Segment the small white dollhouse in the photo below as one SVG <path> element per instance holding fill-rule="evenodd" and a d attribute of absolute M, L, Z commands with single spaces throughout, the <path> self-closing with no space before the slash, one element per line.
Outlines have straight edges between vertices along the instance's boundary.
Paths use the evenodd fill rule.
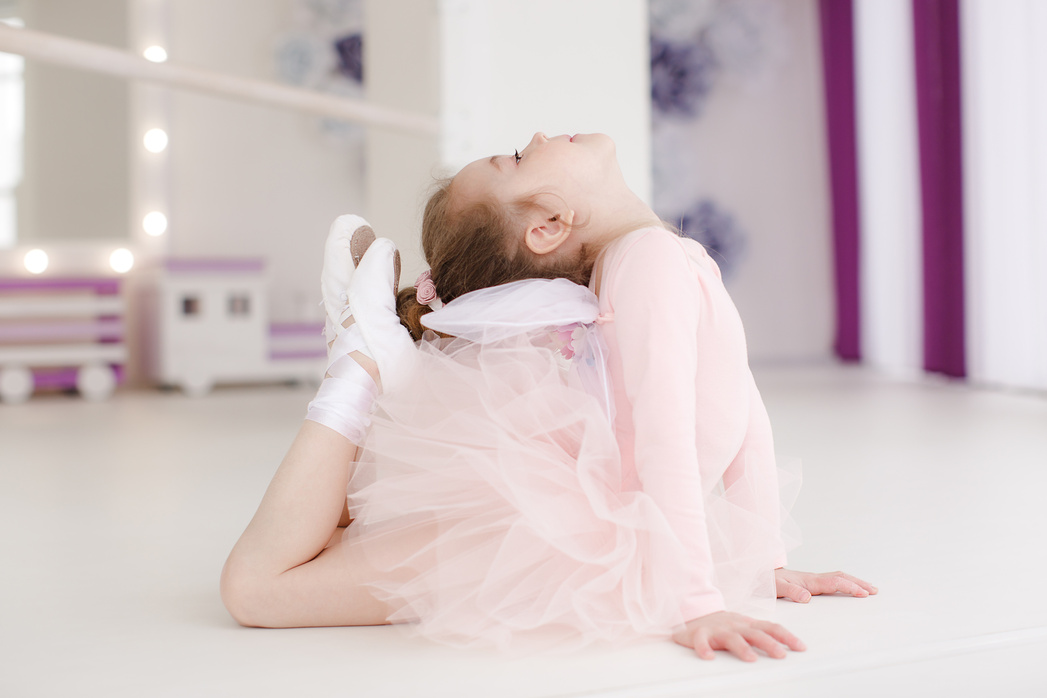
<path fill-rule="evenodd" d="M 143 290 L 143 343 L 146 372 L 153 381 L 163 386 L 177 386 L 190 395 L 205 395 L 215 384 L 290 381 L 320 382 L 326 362 L 326 347 L 322 333 L 322 323 L 295 323 L 271 324 L 268 319 L 267 286 L 263 261 L 254 259 L 166 259 L 148 279 Z"/>

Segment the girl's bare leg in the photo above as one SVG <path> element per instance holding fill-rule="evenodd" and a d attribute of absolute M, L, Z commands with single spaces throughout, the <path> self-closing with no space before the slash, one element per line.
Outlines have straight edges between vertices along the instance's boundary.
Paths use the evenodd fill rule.
<path fill-rule="evenodd" d="M 375 575 L 365 559 L 354 560 L 340 543 L 341 526 L 347 525 L 346 494 L 351 465 L 356 460 L 357 444 L 333 429 L 306 419 L 269 486 L 255 514 L 228 557 L 221 576 L 221 597 L 231 615 L 242 625 L 269 627 L 368 625 L 385 623 L 391 609 L 373 597 L 361 583 Z M 349 355 L 378 383 L 377 363 L 355 350 Z"/>
<path fill-rule="evenodd" d="M 366 431 L 366 413 L 380 383 L 377 363 L 369 356 L 374 347 L 361 341 L 359 327 L 328 334 L 332 358 L 327 375 L 293 444 L 280 465 L 255 514 L 231 552 L 221 575 L 222 599 L 231 615 L 243 625 L 278 627 L 382 624 L 386 622 L 392 609 L 374 597 L 363 582 L 375 580 L 377 573 L 364 557 L 340 541 L 340 526 L 347 524 L 346 493 L 351 467 L 357 455 L 357 443 Z M 330 325 L 348 328 L 355 322 L 345 306 L 347 255 L 351 253 L 356 267 L 375 238 L 367 223 L 354 215 L 337 218 L 327 241 L 322 285 Z M 392 319 L 403 334 L 394 310 L 396 252 L 393 243 L 384 239 L 378 252 L 366 255 L 363 283 L 377 286 L 361 306 L 376 302 Z"/>
<path fill-rule="evenodd" d="M 231 615 L 244 626 L 280 627 L 382 624 L 391 610 L 360 585 L 372 572 L 364 559 L 354 561 L 343 552 L 341 542 L 327 546 L 336 534 L 344 508 L 350 467 L 356 455 L 356 446 L 338 433 L 314 422 L 305 421 L 267 490 L 256 513 L 231 552 L 221 575 L 222 598 Z"/>

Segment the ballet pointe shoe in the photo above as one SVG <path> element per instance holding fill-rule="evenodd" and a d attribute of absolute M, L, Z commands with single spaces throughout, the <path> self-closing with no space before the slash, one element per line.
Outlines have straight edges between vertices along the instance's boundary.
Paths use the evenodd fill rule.
<path fill-rule="evenodd" d="M 321 288 L 326 317 L 325 334 L 329 346 L 343 331 L 344 325 L 351 313 L 346 307 L 348 298 L 347 291 L 357 266 L 368 248 L 376 238 L 374 231 L 364 218 L 354 215 L 341 215 L 333 222 L 325 243 L 323 269 L 321 273 Z"/>
<path fill-rule="evenodd" d="M 387 238 L 377 238 L 358 265 L 348 290 L 349 303 L 352 308 L 356 326 L 359 327 L 371 357 L 377 364 L 383 393 L 398 389 L 409 383 L 419 359 L 415 345 L 406 328 L 402 325 L 396 312 L 396 297 L 400 268 L 400 259 L 394 243 Z"/>
<path fill-rule="evenodd" d="M 370 423 L 369 416 L 378 388 L 376 379 L 357 360 L 356 351 L 371 359 L 363 334 L 352 320 L 352 308 L 348 303 L 348 286 L 352 281 L 357 265 L 376 238 L 370 226 L 359 216 L 346 215 L 337 218 L 331 228 L 326 242 L 321 284 L 326 317 L 325 332 L 329 345 L 327 371 L 315 398 L 308 406 L 306 419 L 327 426 L 357 444 L 361 444 Z"/>

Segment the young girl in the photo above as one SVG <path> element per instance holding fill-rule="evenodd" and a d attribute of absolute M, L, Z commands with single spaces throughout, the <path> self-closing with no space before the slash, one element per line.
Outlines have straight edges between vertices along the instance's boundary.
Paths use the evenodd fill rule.
<path fill-rule="evenodd" d="M 670 634 L 704 659 L 723 649 L 747 661 L 804 648 L 784 627 L 734 612 L 781 596 L 803 603 L 820 592 L 868 596 L 876 588 L 842 572 L 820 575 L 784 570 L 776 471 L 769 422 L 748 367 L 742 326 L 713 262 L 699 244 L 668 232 L 650 209 L 625 186 L 610 138 L 599 134 L 552 138 L 537 134 L 522 152 L 475 161 L 437 191 L 426 208 L 421 242 L 431 270 L 396 303 L 417 349 L 394 316 L 395 249 L 354 217 L 336 220 L 325 257 L 324 288 L 332 340 L 332 365 L 303 427 L 223 571 L 223 600 L 242 624 L 276 627 L 407 622 L 429 637 L 457 644 L 570 643 Z"/>

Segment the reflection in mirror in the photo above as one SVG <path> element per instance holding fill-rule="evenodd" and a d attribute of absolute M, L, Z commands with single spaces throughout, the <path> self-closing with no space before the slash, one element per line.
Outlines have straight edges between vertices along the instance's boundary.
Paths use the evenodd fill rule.
<path fill-rule="evenodd" d="M 84 241 L 126 238 L 129 230 L 129 84 L 125 80 L 4 55 L 0 68 L 3 72 L 4 106 L 0 129 L 6 145 L 0 152 L 0 246 L 73 240 Z M 127 0 L 11 0 L 0 4 L 0 15 L 33 29 L 119 48 L 127 48 L 128 14 Z"/>
<path fill-rule="evenodd" d="M 20 56 L 0 52 L 0 249 L 11 247 L 15 243 L 16 223 L 16 188 L 22 177 L 22 147 L 24 131 L 24 59 Z M 0 22 L 14 26 L 22 26 L 22 21 L 13 15 L 13 8 L 0 4 Z"/>
<path fill-rule="evenodd" d="M 18 57 L 25 132 L 20 147 L 3 149 L 18 154 L 9 200 L 19 229 L 4 242 L 11 253 L 0 254 L 3 273 L 25 275 L 25 256 L 37 248 L 48 256 L 45 274 L 113 273 L 111 252 L 126 247 L 135 254 L 135 270 L 147 271 L 165 258 L 223 258 L 264 260 L 270 287 L 270 316 L 278 321 L 311 321 L 319 313 L 314 290 L 325 230 L 338 215 L 349 212 L 367 215 L 364 186 L 364 128 L 335 121 L 344 113 L 385 125 L 406 119 L 408 131 L 437 132 L 434 117 L 357 107 L 343 96 L 361 92 L 359 12 L 349 13 L 338 24 L 307 15 L 312 0 L 225 0 L 221 3 L 145 0 L 0 0 L 8 16 L 21 18 L 32 43 L 22 44 L 29 59 Z M 289 87 L 272 99 L 268 86 L 279 81 L 339 94 L 319 103 Z M 130 66 L 141 79 L 116 79 L 103 73 L 58 68 L 82 50 L 74 65 L 94 65 L 100 72 Z M 158 45 L 165 52 L 171 72 L 140 73 Z M 117 47 L 123 37 L 125 46 L 98 63 L 90 47 Z M 387 226 L 389 234 L 411 235 L 410 226 Z M 307 59 L 312 69 L 300 74 L 288 70 Z M 162 150 L 164 138 L 148 132 L 160 127 L 171 140 Z M 256 100 L 247 86 L 263 85 Z M 104 28 L 88 32 L 95 18 Z M 316 48 L 305 57 L 301 50 L 302 46 Z"/>

